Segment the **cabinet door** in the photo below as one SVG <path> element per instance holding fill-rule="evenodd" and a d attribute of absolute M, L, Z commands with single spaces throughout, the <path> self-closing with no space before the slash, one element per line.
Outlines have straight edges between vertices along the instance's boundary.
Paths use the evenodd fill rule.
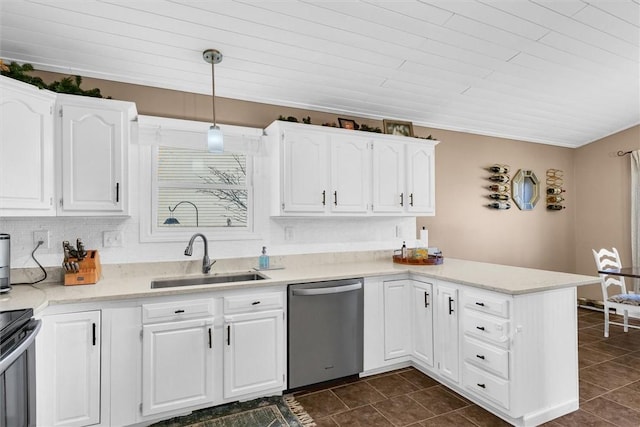
<path fill-rule="evenodd" d="M 433 342 L 433 299 L 432 284 L 418 281 L 413 281 L 413 298 L 412 302 L 413 328 L 413 355 L 421 362 L 432 367 L 434 351 Z"/>
<path fill-rule="evenodd" d="M 433 146 L 425 146 L 407 145 L 407 195 L 406 206 L 407 212 L 435 214 L 435 173 L 434 150 Z"/>
<path fill-rule="evenodd" d="M 284 389 L 284 318 L 282 309 L 260 313 L 244 314 L 226 317 L 225 328 L 224 373 L 224 398 L 231 398 L 275 388 Z"/>
<path fill-rule="evenodd" d="M 438 284 L 437 289 L 437 330 L 438 334 L 437 367 L 441 375 L 453 381 L 458 382 L 459 378 L 459 358 L 458 299 L 458 289 L 445 285 Z"/>
<path fill-rule="evenodd" d="M 385 360 L 410 355 L 411 351 L 411 320 L 409 307 L 410 307 L 410 280 L 384 281 L 384 325 L 385 331 L 384 336 Z"/>
<path fill-rule="evenodd" d="M 332 197 L 329 193 L 328 177 L 329 171 L 328 160 L 329 142 L 327 136 L 319 133 L 299 131 L 285 130 L 283 140 L 283 193 L 282 197 L 283 203 L 282 209 L 284 212 L 319 213 L 325 212 L 327 205 Z"/>
<path fill-rule="evenodd" d="M 197 405 L 213 402 L 213 318 L 155 324 L 143 326 L 142 394 L 142 415 L 147 415 L 161 413 L 166 411 L 187 408 Z"/>
<path fill-rule="evenodd" d="M 61 145 L 62 157 L 62 186 L 61 215 L 76 215 L 88 212 L 119 214 L 125 214 L 126 169 L 127 129 L 128 124 L 124 112 L 105 108 L 70 105 L 62 105 Z"/>
<path fill-rule="evenodd" d="M 55 96 L 44 91 L 40 91 L 34 87 L 2 77 L 0 81 L 0 162 L 0 216 L 55 215 L 55 207 L 53 203 L 54 170 L 53 144 L 54 140 L 53 110 L 55 102 Z"/>
<path fill-rule="evenodd" d="M 391 213 L 404 211 L 404 204 L 406 203 L 404 191 L 405 173 L 405 147 L 403 144 L 379 141 L 374 141 L 373 146 L 373 212 L 387 212 Z"/>
<path fill-rule="evenodd" d="M 56 426 L 86 426 L 100 423 L 100 352 L 101 346 L 100 311 L 43 316 L 43 328 L 38 337 L 36 346 L 37 356 L 37 425 Z"/>
<path fill-rule="evenodd" d="M 370 169 L 369 144 L 368 140 L 357 138 L 335 137 L 331 137 L 331 193 L 330 204 L 332 212 L 367 213 L 370 197 Z"/>

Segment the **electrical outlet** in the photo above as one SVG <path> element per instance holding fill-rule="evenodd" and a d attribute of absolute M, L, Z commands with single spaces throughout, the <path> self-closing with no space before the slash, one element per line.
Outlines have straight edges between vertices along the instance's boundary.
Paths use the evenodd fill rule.
<path fill-rule="evenodd" d="M 112 247 L 123 247 L 123 235 L 122 231 L 117 230 L 115 231 L 103 231 L 103 247 L 107 248 Z"/>
<path fill-rule="evenodd" d="M 294 240 L 294 231 L 293 227 L 289 226 L 286 226 L 284 229 L 284 240 L 286 241 L 290 241 Z"/>
<path fill-rule="evenodd" d="M 40 230 L 38 231 L 34 231 L 33 234 L 34 245 L 37 245 L 39 241 L 42 241 L 43 243 L 40 248 L 49 249 L 50 247 L 49 231 L 47 230 Z"/>

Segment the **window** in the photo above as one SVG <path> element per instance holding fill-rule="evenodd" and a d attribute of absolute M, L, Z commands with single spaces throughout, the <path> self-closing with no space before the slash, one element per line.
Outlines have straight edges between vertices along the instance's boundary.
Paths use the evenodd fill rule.
<path fill-rule="evenodd" d="M 139 176 L 140 242 L 159 242 L 186 241 L 195 232 L 203 232 L 209 239 L 233 241 L 261 239 L 258 229 L 263 229 L 267 216 L 259 218 L 259 225 L 255 221 L 255 212 L 264 208 L 264 201 L 254 201 L 254 161 L 259 171 L 263 157 L 262 129 L 225 125 L 220 125 L 225 135 L 225 154 L 211 154 L 206 151 L 206 134 L 210 123 L 146 116 L 139 116 L 138 134 Z"/>
<path fill-rule="evenodd" d="M 248 227 L 249 190 L 247 184 L 247 155 L 242 153 L 228 153 L 217 155 L 198 150 L 159 146 L 156 151 L 156 180 L 157 186 L 156 209 L 156 223 L 158 228 L 227 227 Z"/>

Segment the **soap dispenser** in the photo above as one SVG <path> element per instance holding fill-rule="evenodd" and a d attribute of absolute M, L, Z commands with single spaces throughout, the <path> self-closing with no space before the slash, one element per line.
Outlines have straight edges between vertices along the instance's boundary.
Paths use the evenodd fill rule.
<path fill-rule="evenodd" d="M 269 257 L 266 252 L 266 246 L 262 246 L 262 253 L 259 258 L 259 268 L 260 270 L 264 270 L 269 268 Z"/>

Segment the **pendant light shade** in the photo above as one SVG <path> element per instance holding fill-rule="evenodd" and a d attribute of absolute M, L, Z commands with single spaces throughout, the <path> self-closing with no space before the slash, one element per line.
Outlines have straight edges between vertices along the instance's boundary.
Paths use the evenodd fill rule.
<path fill-rule="evenodd" d="M 211 64 L 212 86 L 212 98 L 213 124 L 209 129 L 207 136 L 207 145 L 209 153 L 220 154 L 224 153 L 223 134 L 220 128 L 216 125 L 215 104 L 215 81 L 214 66 L 222 61 L 222 55 L 218 50 L 212 49 L 208 49 L 203 52 L 203 59 L 207 62 Z"/>
<path fill-rule="evenodd" d="M 222 154 L 224 151 L 223 134 L 220 128 L 216 125 L 212 125 L 208 131 L 207 140 L 208 152 L 216 154 Z"/>

